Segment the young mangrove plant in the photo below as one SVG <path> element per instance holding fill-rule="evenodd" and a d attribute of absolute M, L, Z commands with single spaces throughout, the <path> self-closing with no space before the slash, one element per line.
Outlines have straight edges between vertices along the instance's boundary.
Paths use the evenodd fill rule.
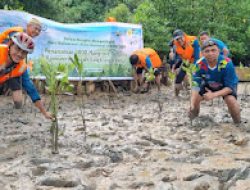
<path fill-rule="evenodd" d="M 81 96 L 81 105 L 79 106 L 81 114 L 82 121 L 84 134 L 84 141 L 86 141 L 87 136 L 87 132 L 85 118 L 85 107 L 83 95 L 83 90 L 82 86 L 84 71 L 83 64 L 79 59 L 77 55 L 78 54 L 74 54 L 74 58 L 70 58 L 70 59 L 73 64 L 74 65 L 79 77 L 80 77 L 80 80 L 78 84 L 78 91 Z"/>
<path fill-rule="evenodd" d="M 62 64 L 49 64 L 45 59 L 41 60 L 41 68 L 42 72 L 46 78 L 46 88 L 50 95 L 50 110 L 54 117 L 54 119 L 51 126 L 50 131 L 52 138 L 52 152 L 53 154 L 57 154 L 59 153 L 58 148 L 58 135 L 59 131 L 58 120 L 58 110 L 59 102 L 57 96 L 58 92 L 67 92 L 72 91 L 73 87 L 69 82 L 68 78 L 69 72 L 72 68 L 70 68 L 70 65 Z"/>
<path fill-rule="evenodd" d="M 168 78 L 170 82 L 170 86 L 173 86 L 174 84 L 174 82 L 176 75 L 177 74 L 171 71 L 168 71 Z"/>

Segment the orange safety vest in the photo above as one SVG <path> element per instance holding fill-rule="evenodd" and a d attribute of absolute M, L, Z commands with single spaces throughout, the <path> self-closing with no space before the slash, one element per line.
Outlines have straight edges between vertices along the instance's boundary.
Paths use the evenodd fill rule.
<path fill-rule="evenodd" d="M 6 30 L 0 34 L 0 43 L 3 43 L 4 41 L 9 39 L 11 37 L 9 35 L 14 32 L 22 32 L 25 30 L 21 27 L 12 27 Z"/>
<path fill-rule="evenodd" d="M 162 66 L 162 62 L 159 56 L 156 51 L 150 48 L 142 48 L 144 49 L 137 50 L 132 53 L 133 54 L 137 55 L 138 56 L 140 61 L 136 66 L 138 68 L 147 68 L 146 64 L 146 60 L 147 56 L 149 56 L 152 64 L 153 69 L 154 68 L 158 68 Z"/>
<path fill-rule="evenodd" d="M 192 45 L 193 45 L 194 40 L 198 39 L 197 38 L 196 36 L 189 36 L 185 34 L 184 35 L 185 48 L 182 47 L 177 40 L 174 40 L 174 44 L 176 47 L 176 51 L 179 56 L 184 60 L 187 60 L 191 62 L 192 64 L 194 61 L 194 56 L 193 58 L 194 50 L 194 49 Z"/>
<path fill-rule="evenodd" d="M 27 66 L 24 60 L 23 60 L 16 64 L 10 72 L 2 75 L 0 75 L 0 84 L 2 84 L 11 78 L 19 77 L 20 76 L 26 71 L 27 67 Z M 7 61 L 8 55 L 8 46 L 6 45 L 1 45 L 0 48 L 0 55 L 1 59 L 0 64 L 0 68 L 2 67 L 6 68 L 5 67 Z M 5 61 L 4 59 L 5 57 Z"/>

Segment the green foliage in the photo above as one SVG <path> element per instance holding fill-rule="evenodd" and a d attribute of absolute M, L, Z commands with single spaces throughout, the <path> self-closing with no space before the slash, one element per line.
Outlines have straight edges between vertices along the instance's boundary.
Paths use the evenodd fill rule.
<path fill-rule="evenodd" d="M 59 132 L 57 115 L 58 113 L 58 101 L 56 97 L 56 94 L 60 91 L 72 91 L 73 87 L 69 82 L 68 77 L 69 70 L 72 69 L 68 65 L 64 64 L 49 64 L 45 59 L 41 59 L 41 69 L 43 74 L 46 78 L 46 85 L 47 89 L 50 93 L 50 99 L 51 111 L 55 119 L 52 123 L 51 129 L 50 129 L 52 137 L 52 153 L 58 153 L 58 138 Z"/>
<path fill-rule="evenodd" d="M 55 94 L 62 91 L 72 91 L 73 87 L 69 82 L 68 77 L 68 75 L 70 71 L 72 68 L 71 66 L 64 64 L 50 64 L 44 59 L 42 59 L 41 62 L 41 70 L 44 75 L 46 78 L 46 83 L 47 89 L 51 94 Z"/>
<path fill-rule="evenodd" d="M 144 33 L 145 47 L 150 47 L 159 51 L 163 51 L 166 49 L 167 43 L 167 38 L 170 38 L 170 30 L 169 32 L 165 25 L 166 19 L 167 18 L 162 18 L 159 14 L 158 10 L 155 7 L 153 2 L 149 1 L 145 1 L 139 5 L 134 14 L 134 22 L 142 24 L 143 29 Z"/>
<path fill-rule="evenodd" d="M 77 55 L 78 54 L 74 54 L 74 58 L 69 57 L 71 58 L 70 59 L 76 69 L 79 76 L 82 77 L 83 77 L 83 64 L 79 59 Z"/>
<path fill-rule="evenodd" d="M 105 14 L 105 18 L 111 17 L 115 17 L 118 22 L 131 22 L 131 14 L 128 7 L 124 4 L 122 3 L 118 5 L 112 9 L 111 9 L 107 12 Z"/>
<path fill-rule="evenodd" d="M 1 0 L 0 3 L 0 9 L 11 10 L 22 10 L 24 9 L 24 5 L 21 1 L 17 0 Z"/>
<path fill-rule="evenodd" d="M 173 72 L 172 71 L 168 71 L 168 77 L 173 84 L 174 79 L 175 81 L 176 74 Z"/>
<path fill-rule="evenodd" d="M 104 76 L 109 77 L 107 76 L 114 77 L 125 77 L 131 75 L 131 66 L 126 64 L 121 64 L 115 63 L 117 64 L 109 64 L 104 66 L 103 69 L 102 76 Z"/>
<path fill-rule="evenodd" d="M 193 64 L 186 60 L 184 60 L 182 65 L 182 69 L 187 73 L 188 77 L 189 83 L 191 86 L 195 86 L 196 85 L 193 80 L 193 74 L 198 71 L 198 67 L 194 64 Z"/>
<path fill-rule="evenodd" d="M 199 32 L 206 30 L 210 32 L 212 36 L 221 40 L 227 44 L 234 60 L 246 63 L 250 60 L 250 19 L 249 15 L 250 9 L 250 5 L 249 0 L 242 0 L 238 1 L 232 0 L 221 0 L 223 1 L 211 0 L 206 1 L 202 0 L 193 1 L 191 0 L 151 0 L 140 0 L 136 1 L 132 0 L 59 0 L 52 1 L 48 0 L 34 0 L 30 1 L 20 0 L 2 0 L 0 3 L 0 8 L 4 9 L 22 9 L 29 12 L 43 17 L 52 19 L 60 22 L 73 23 L 98 22 L 104 21 L 106 16 L 112 16 L 116 17 L 118 21 L 127 22 L 140 23 L 143 27 L 144 43 L 146 47 L 150 47 L 166 54 L 168 50 L 167 42 L 171 40 L 172 33 L 175 29 L 180 28 L 188 34 L 198 36 Z"/>
<path fill-rule="evenodd" d="M 153 81 L 154 81 L 155 77 L 154 75 L 154 71 L 153 68 L 151 68 L 148 70 L 149 71 L 145 73 L 146 81 L 150 82 Z"/>

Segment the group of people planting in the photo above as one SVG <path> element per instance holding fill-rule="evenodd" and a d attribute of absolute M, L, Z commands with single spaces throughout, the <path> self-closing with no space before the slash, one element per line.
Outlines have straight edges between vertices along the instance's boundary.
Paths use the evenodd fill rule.
<path fill-rule="evenodd" d="M 232 60 L 228 57 L 229 51 L 226 45 L 222 41 L 210 37 L 208 32 L 205 31 L 200 33 L 199 38 L 195 36 L 190 36 L 178 29 L 173 32 L 173 38 L 169 44 L 171 50 L 169 55 L 171 71 L 176 74 L 175 81 L 175 95 L 178 96 L 180 91 L 183 87 L 183 82 L 186 77 L 186 68 L 193 64 L 195 65 L 195 70 L 192 74 L 191 105 L 187 115 L 192 119 L 193 119 L 199 115 L 200 107 L 201 100 L 209 101 L 219 97 L 223 98 L 233 119 L 234 123 L 241 123 L 240 111 L 240 107 L 237 101 L 237 90 L 238 80 Z M 160 90 L 160 70 L 162 66 L 162 63 L 156 51 L 150 48 L 143 48 L 132 53 L 130 57 L 130 62 L 134 70 L 136 83 L 136 87 L 135 91 L 138 92 L 138 87 L 140 87 L 140 92 L 143 93 L 148 91 L 149 87 L 148 83 L 155 78 L 155 80 L 159 90 Z M 142 74 L 144 70 L 145 75 Z"/>
<path fill-rule="evenodd" d="M 207 32 L 200 33 L 199 38 L 195 36 L 189 36 L 181 30 L 177 30 L 173 32 L 173 38 L 169 45 L 171 50 L 169 55 L 172 72 L 176 73 L 175 86 L 175 93 L 177 97 L 183 86 L 182 84 L 186 77 L 186 72 L 184 67 L 188 67 L 188 64 L 194 64 L 197 68 L 193 75 L 193 82 L 191 98 L 191 106 L 188 115 L 192 119 L 198 116 L 200 108 L 200 104 L 202 100 L 210 101 L 217 97 L 222 97 L 227 105 L 230 113 L 235 123 L 240 123 L 240 108 L 237 99 L 237 89 L 238 79 L 235 72 L 234 65 L 229 57 L 228 59 L 229 51 L 226 45 L 221 41 L 217 39 L 211 38 Z M 27 62 L 27 54 L 33 52 L 35 46 L 33 38 L 39 35 L 43 26 L 38 19 L 32 18 L 25 29 L 20 27 L 13 27 L 5 31 L 0 34 L 0 93 L 4 93 L 5 89 L 11 89 L 15 108 L 21 108 L 23 100 L 22 94 L 22 90 L 25 90 L 36 106 L 46 118 L 53 119 L 53 115 L 45 110 L 38 92 L 29 77 Z M 162 61 L 156 51 L 150 48 L 143 48 L 132 53 L 129 59 L 131 64 L 134 69 L 136 85 L 135 92 L 146 93 L 149 89 L 149 82 L 155 80 L 159 91 L 160 86 Z"/>

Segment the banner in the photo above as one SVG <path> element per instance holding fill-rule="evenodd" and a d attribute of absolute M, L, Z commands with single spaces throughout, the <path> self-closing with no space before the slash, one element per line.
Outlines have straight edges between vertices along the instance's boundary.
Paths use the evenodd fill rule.
<path fill-rule="evenodd" d="M 104 79 L 116 80 L 132 79 L 131 66 L 129 62 L 129 57 L 134 50 L 143 48 L 143 44 L 142 29 L 141 25 L 115 22 L 92 23 L 74 24 L 64 24 L 30 14 L 25 12 L 17 11 L 0 10 L 0 32 L 14 26 L 21 26 L 25 28 L 31 18 L 37 18 L 43 25 L 41 34 L 35 38 L 35 50 L 33 54 L 29 55 L 28 59 L 33 61 L 33 69 L 31 75 L 35 77 L 43 77 L 41 72 L 39 63 L 42 59 L 46 59 L 51 64 L 65 63 L 72 64 L 69 57 L 73 58 L 76 53 L 83 64 L 84 72 L 84 78 L 89 80 Z M 80 79 L 75 70 L 70 75 L 70 79 Z"/>

